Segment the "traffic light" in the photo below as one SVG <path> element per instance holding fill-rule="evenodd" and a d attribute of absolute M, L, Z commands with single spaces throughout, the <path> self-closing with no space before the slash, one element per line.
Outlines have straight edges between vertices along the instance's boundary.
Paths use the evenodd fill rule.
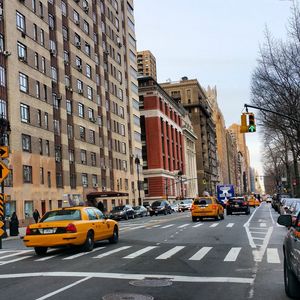
<path fill-rule="evenodd" d="M 249 119 L 248 128 L 248 132 L 252 132 L 250 133 L 256 132 L 255 118 L 253 113 L 249 113 Z"/>
<path fill-rule="evenodd" d="M 247 114 L 245 113 L 244 112 L 241 116 L 241 120 L 240 133 L 244 133 L 248 132 L 247 118 Z"/>

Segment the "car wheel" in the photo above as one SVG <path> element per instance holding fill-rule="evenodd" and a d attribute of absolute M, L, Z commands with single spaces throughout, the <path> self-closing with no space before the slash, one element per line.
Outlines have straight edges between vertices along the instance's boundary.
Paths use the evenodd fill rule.
<path fill-rule="evenodd" d="M 132 213 L 132 219 L 136 218 L 135 217 L 134 213 L 133 215 Z"/>
<path fill-rule="evenodd" d="M 197 217 L 192 216 L 192 221 L 195 222 L 197 221 Z"/>
<path fill-rule="evenodd" d="M 284 275 L 285 291 L 288 296 L 295 299 L 300 299 L 300 284 L 297 279 L 296 277 L 288 267 L 287 262 L 285 257 L 284 259 Z"/>
<path fill-rule="evenodd" d="M 223 219 L 224 221 L 224 213 L 220 216 L 222 221 Z"/>
<path fill-rule="evenodd" d="M 199 217 L 199 220 L 202 221 L 203 221 L 203 217 Z"/>
<path fill-rule="evenodd" d="M 45 255 L 47 251 L 48 248 L 46 247 L 35 247 L 34 249 L 36 253 L 36 254 L 42 256 L 40 255 Z"/>
<path fill-rule="evenodd" d="M 93 250 L 94 246 L 94 235 L 92 231 L 89 231 L 87 234 L 86 240 L 84 244 L 83 245 L 83 251 L 85 252 L 89 252 Z"/>
<path fill-rule="evenodd" d="M 111 238 L 109 238 L 109 242 L 113 244 L 117 243 L 119 238 L 119 235 L 117 226 L 115 226 L 114 229 L 113 234 Z"/>
<path fill-rule="evenodd" d="M 232 213 L 227 209 L 226 213 L 227 215 L 231 215 Z"/>
<path fill-rule="evenodd" d="M 125 220 L 128 220 L 129 219 L 127 214 L 126 212 L 124 219 L 125 217 Z"/>
<path fill-rule="evenodd" d="M 246 215 L 250 215 L 250 208 L 246 213 Z"/>

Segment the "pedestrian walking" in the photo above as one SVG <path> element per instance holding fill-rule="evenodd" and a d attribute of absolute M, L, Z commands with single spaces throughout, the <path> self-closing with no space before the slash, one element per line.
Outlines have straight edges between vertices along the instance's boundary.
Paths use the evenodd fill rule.
<path fill-rule="evenodd" d="M 36 208 L 33 213 L 33 217 L 35 221 L 35 223 L 39 223 L 38 222 L 40 218 L 40 215 L 38 210 Z"/>
<path fill-rule="evenodd" d="M 100 200 L 97 205 L 97 207 L 103 214 L 104 210 L 104 206 L 102 202 Z"/>
<path fill-rule="evenodd" d="M 10 236 L 18 236 L 19 232 L 19 223 L 18 218 L 16 214 L 16 212 L 13 212 L 12 216 L 11 217 L 9 225 L 10 229 Z"/>

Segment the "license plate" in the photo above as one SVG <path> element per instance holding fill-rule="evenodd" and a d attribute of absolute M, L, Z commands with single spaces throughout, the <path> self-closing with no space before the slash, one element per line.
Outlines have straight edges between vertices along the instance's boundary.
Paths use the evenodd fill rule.
<path fill-rule="evenodd" d="M 53 234 L 54 233 L 54 229 L 44 229 L 43 232 L 43 234 Z"/>
<path fill-rule="evenodd" d="M 238 208 L 239 206 L 240 205 L 236 205 L 234 206 Z"/>

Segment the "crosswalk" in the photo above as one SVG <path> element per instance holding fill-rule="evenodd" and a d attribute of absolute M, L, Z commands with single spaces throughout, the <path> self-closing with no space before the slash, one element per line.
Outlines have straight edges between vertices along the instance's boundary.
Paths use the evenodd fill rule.
<path fill-rule="evenodd" d="M 243 261 L 251 256 L 251 249 L 248 247 L 239 247 L 209 246 L 197 247 L 193 246 L 171 245 L 165 245 L 161 246 L 155 245 L 142 246 L 132 245 L 119 246 L 113 247 L 109 245 L 94 248 L 91 252 L 81 252 L 77 253 L 65 251 L 59 251 L 55 250 L 49 251 L 47 255 L 43 257 L 39 257 L 35 255 L 34 251 L 30 250 L 10 250 L 0 251 L 0 270 L 2 265 L 14 263 L 27 259 L 34 262 L 42 262 L 56 259 L 60 259 L 64 261 L 69 261 L 84 257 L 95 259 L 102 259 L 110 256 L 112 259 L 131 260 L 138 258 L 147 258 L 147 260 L 166 261 L 170 259 L 178 259 L 198 262 L 203 261 L 207 258 L 219 261 L 225 263 L 231 263 Z M 281 264 L 281 259 L 279 253 L 279 249 L 275 248 L 267 248 L 265 255 L 265 262 L 269 264 Z"/>

